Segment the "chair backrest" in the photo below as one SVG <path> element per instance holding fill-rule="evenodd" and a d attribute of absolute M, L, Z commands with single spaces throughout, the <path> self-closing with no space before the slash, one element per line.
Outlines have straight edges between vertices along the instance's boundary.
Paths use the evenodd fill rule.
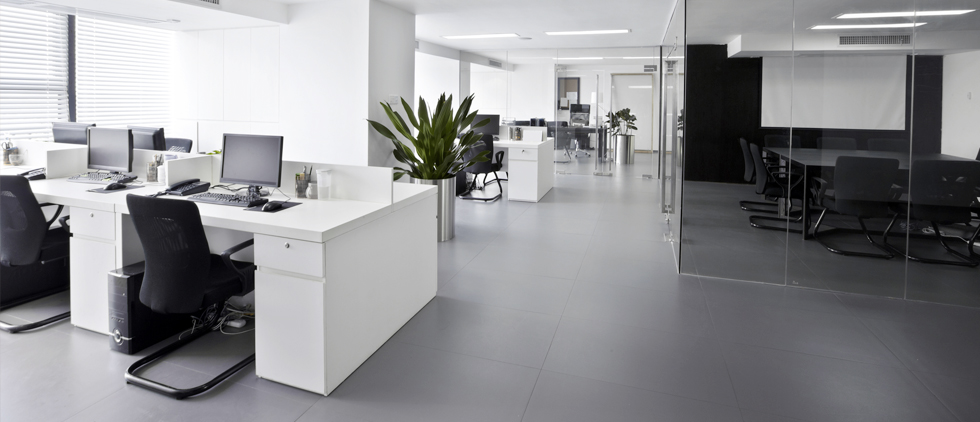
<path fill-rule="evenodd" d="M 59 143 L 63 143 L 87 145 L 87 128 L 96 126 L 95 124 L 68 122 L 54 122 L 52 125 L 52 133 L 54 142 Z"/>
<path fill-rule="evenodd" d="M 851 150 L 857 150 L 857 143 L 854 138 L 844 137 L 817 137 L 817 148 L 822 149 Z"/>
<path fill-rule="evenodd" d="M 179 138 L 165 138 L 166 150 L 172 152 L 191 152 L 192 150 L 193 141 L 191 139 Z M 179 147 L 180 151 L 174 150 Z"/>
<path fill-rule="evenodd" d="M 744 168 L 743 177 L 744 181 L 748 182 L 752 182 L 753 178 L 755 174 L 755 165 L 750 152 L 749 148 L 748 143 L 744 138 L 740 138 L 739 140 L 743 156 Z"/>
<path fill-rule="evenodd" d="M 868 140 L 868 149 L 872 151 L 886 151 L 910 153 L 910 141 L 906 139 L 890 138 L 872 138 Z"/>
<path fill-rule="evenodd" d="M 484 151 L 489 151 L 489 157 L 492 161 L 493 150 L 493 136 L 485 133 L 481 138 L 484 145 L 475 147 L 464 155 L 464 160 L 470 160 L 481 152 Z M 464 169 L 464 171 L 477 174 L 484 173 L 489 173 L 494 171 L 492 162 L 490 160 L 485 162 L 478 162 Z"/>
<path fill-rule="evenodd" d="M 887 216 L 891 186 L 898 173 L 899 163 L 898 159 L 866 157 L 841 156 L 837 158 L 834 170 L 834 196 L 836 207 L 835 211 L 842 214 L 863 217 Z"/>
<path fill-rule="evenodd" d="M 764 136 L 764 145 L 768 148 L 786 148 L 790 147 L 795 148 L 802 148 L 802 143 L 799 135 L 794 135 L 791 137 L 788 135 L 779 135 L 772 134 Z"/>
<path fill-rule="evenodd" d="M 169 314 L 179 314 L 195 312 L 202 306 L 207 285 L 210 268 L 210 253 L 197 204 L 193 202 L 133 195 L 129 194 L 126 199 L 131 217 L 143 248 L 145 259 L 145 272 L 139 300 L 155 312 Z"/>
<path fill-rule="evenodd" d="M 970 206 L 976 199 L 975 189 L 980 183 L 980 161 L 918 160 L 912 163 L 910 176 L 909 197 L 911 204 L 911 217 L 940 223 L 969 223 L 972 218 Z"/>
<path fill-rule="evenodd" d="M 755 184 L 757 194 L 764 194 L 768 180 L 768 173 L 759 148 L 757 144 L 750 144 L 749 146 L 752 159 L 754 163 L 756 178 Z"/>
<path fill-rule="evenodd" d="M 40 255 L 41 247 L 48 226 L 43 213 L 27 179 L 21 176 L 0 176 L 0 237 L 0 264 L 5 266 L 28 265 L 37 261 Z"/>

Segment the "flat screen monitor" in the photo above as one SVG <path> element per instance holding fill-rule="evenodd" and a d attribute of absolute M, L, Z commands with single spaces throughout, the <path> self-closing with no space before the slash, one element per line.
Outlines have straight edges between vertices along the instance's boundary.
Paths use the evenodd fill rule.
<path fill-rule="evenodd" d="M 65 143 L 83 145 L 87 145 L 87 128 L 96 126 L 94 124 L 70 122 L 52 122 L 52 133 L 54 142 L 59 143 Z"/>
<path fill-rule="evenodd" d="M 163 128 L 141 127 L 135 126 L 128 126 L 133 131 L 134 147 L 136 149 L 151 150 L 157 150 L 161 151 L 166 150 L 166 142 Z"/>
<path fill-rule="evenodd" d="M 482 121 L 482 120 L 489 119 L 489 122 L 484 126 L 473 130 L 474 133 L 480 134 L 499 135 L 500 115 L 476 115 L 473 122 L 474 125 Z"/>
<path fill-rule="evenodd" d="M 88 169 L 106 170 L 118 172 L 132 172 L 133 150 L 133 135 L 131 129 L 102 128 L 90 127 L 87 133 L 88 155 Z"/>
<path fill-rule="evenodd" d="M 252 186 L 279 187 L 281 182 L 283 136 L 228 134 L 223 134 L 222 163 L 220 182 L 225 183 L 244 184 Z"/>
<path fill-rule="evenodd" d="M 590 105 L 588 104 L 571 104 L 570 107 L 570 113 L 582 113 L 589 114 L 590 112 Z"/>

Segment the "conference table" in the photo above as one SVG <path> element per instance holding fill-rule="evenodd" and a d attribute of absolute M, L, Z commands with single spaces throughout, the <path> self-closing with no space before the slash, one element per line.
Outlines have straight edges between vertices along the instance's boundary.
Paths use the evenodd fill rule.
<path fill-rule="evenodd" d="M 899 161 L 899 170 L 907 172 L 915 161 L 924 160 L 959 161 L 972 161 L 971 159 L 939 153 L 913 153 L 890 151 L 851 150 L 820 149 L 810 148 L 772 148 L 768 147 L 763 150 L 772 155 L 778 156 L 780 160 L 790 164 L 794 168 L 802 170 L 804 186 L 809 186 L 810 179 L 821 172 L 821 170 L 834 168 L 838 157 L 845 156 L 877 158 L 891 158 Z M 812 239 L 810 211 L 811 194 L 810 189 L 804 188 L 802 204 L 802 223 L 804 230 L 802 230 L 804 239 Z"/>

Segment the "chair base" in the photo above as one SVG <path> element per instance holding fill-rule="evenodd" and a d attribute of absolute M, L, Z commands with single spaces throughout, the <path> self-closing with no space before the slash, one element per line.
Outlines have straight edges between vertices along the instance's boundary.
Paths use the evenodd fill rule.
<path fill-rule="evenodd" d="M 771 214 L 778 214 L 778 203 L 755 201 L 739 201 L 740 208 L 745 211 L 762 213 Z M 775 209 L 768 209 L 758 208 L 755 206 L 761 206 L 769 208 L 777 208 Z"/>
<path fill-rule="evenodd" d="M 469 200 L 482 201 L 487 203 L 496 201 L 502 198 L 502 185 L 500 184 L 501 180 L 497 176 L 497 172 L 492 172 L 495 176 L 495 180 L 497 184 L 500 191 L 499 193 L 492 197 L 484 198 L 475 197 L 471 196 L 465 196 L 476 190 L 476 177 L 474 177 L 473 181 L 467 191 L 462 194 L 456 196 L 463 200 Z M 484 174 L 484 185 L 485 187 L 486 174 Z"/>
<path fill-rule="evenodd" d="M 824 209 L 819 216 L 817 221 L 814 226 L 813 233 L 813 237 L 830 252 L 845 256 L 856 256 L 885 259 L 891 259 L 895 256 L 890 249 L 875 242 L 868 231 L 862 217 L 857 218 L 861 227 L 861 231 L 870 243 L 884 252 L 884 254 L 878 254 L 866 252 L 849 251 L 833 247 L 824 240 L 819 237 L 819 230 L 828 209 Z M 838 228 L 834 228 L 823 232 L 824 235 L 833 233 L 842 232 L 851 233 L 856 231 L 850 230 Z"/>
<path fill-rule="evenodd" d="M 976 267 L 980 265 L 980 261 L 974 259 L 973 256 L 977 255 L 973 249 L 973 244 L 980 233 L 980 226 L 974 233 L 968 242 L 968 255 L 959 252 L 951 248 L 946 242 L 940 231 L 937 223 L 931 222 L 935 236 L 946 251 L 959 260 L 947 260 L 919 257 L 902 251 L 886 242 L 889 233 L 900 214 L 897 214 L 891 221 L 885 231 L 883 238 L 884 245 L 892 251 L 903 256 L 912 261 L 920 262 L 930 264 L 954 265 L 957 266 Z"/>
<path fill-rule="evenodd" d="M 249 356 L 204 384 L 184 389 L 172 387 L 146 378 L 141 377 L 136 374 L 139 370 L 159 360 L 211 331 L 211 327 L 207 326 L 193 333 L 166 346 L 158 351 L 139 360 L 129 367 L 124 375 L 127 383 L 179 400 L 204 393 L 218 385 L 248 365 L 255 361 L 255 353 Z"/>
<path fill-rule="evenodd" d="M 25 324 L 15 325 L 10 324 L 0 321 L 0 330 L 10 333 L 17 333 L 36 329 L 70 318 L 70 312 L 66 312 L 40 321 Z"/>

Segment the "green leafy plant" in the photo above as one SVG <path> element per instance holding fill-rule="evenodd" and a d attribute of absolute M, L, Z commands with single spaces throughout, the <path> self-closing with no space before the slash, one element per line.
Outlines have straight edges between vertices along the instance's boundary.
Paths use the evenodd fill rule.
<path fill-rule="evenodd" d="M 635 122 L 637 119 L 635 115 L 631 114 L 629 107 L 615 112 L 609 112 L 606 117 L 608 126 L 606 130 L 610 135 L 614 136 L 622 134 L 629 136 L 632 130 L 636 130 Z"/>
<path fill-rule="evenodd" d="M 392 140 L 394 147 L 394 157 L 409 168 L 395 167 L 394 179 L 397 180 L 406 174 L 417 179 L 437 180 L 452 177 L 461 170 L 475 163 L 489 161 L 489 151 L 482 151 L 470 159 L 464 158 L 472 149 L 483 145 L 480 135 L 469 130 L 456 141 L 457 136 L 465 128 L 476 129 L 489 123 L 489 118 L 473 124 L 477 112 L 469 113 L 474 95 L 470 95 L 463 100 L 455 114 L 452 105 L 452 94 L 448 98 L 442 93 L 434 110 L 430 113 L 425 101 L 420 96 L 417 113 L 413 111 L 410 104 L 401 98 L 402 105 L 411 125 L 407 124 L 400 114 L 385 103 L 381 103 L 396 132 L 403 136 L 414 146 L 414 150 L 397 138 L 395 134 L 385 126 L 375 121 L 368 120 L 374 130 L 383 136 Z M 413 135 L 410 128 L 415 128 L 417 134 Z"/>

